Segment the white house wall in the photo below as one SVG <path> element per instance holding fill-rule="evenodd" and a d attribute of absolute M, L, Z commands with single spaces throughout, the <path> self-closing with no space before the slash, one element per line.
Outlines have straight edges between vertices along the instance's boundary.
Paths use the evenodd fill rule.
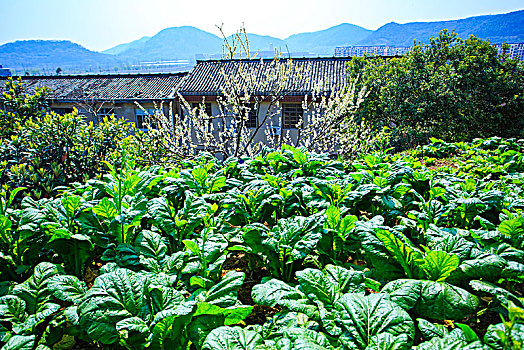
<path fill-rule="evenodd" d="M 282 117 L 282 105 L 278 108 L 280 109 L 278 113 L 268 118 L 264 127 L 260 128 L 254 140 L 255 144 L 256 143 L 260 142 L 265 143 L 267 142 L 265 129 L 269 128 L 269 125 L 280 126 Z M 258 115 L 258 124 L 262 123 L 264 118 L 270 107 L 270 103 L 262 102 L 259 108 Z M 298 134 L 298 129 L 281 129 L 280 132 L 281 135 L 289 134 L 290 137 L 293 143 L 297 142 Z M 221 112 L 218 103 L 214 102 L 210 102 L 211 104 L 211 111 L 213 117 L 219 116 Z M 214 130 L 218 130 L 221 121 L 219 118 L 215 118 L 213 121 Z M 304 114 L 304 123 L 308 123 L 308 118 L 311 114 L 311 110 L 307 110 Z M 187 111 L 184 110 L 184 117 L 187 117 L 188 115 Z M 249 128 L 254 132 L 255 128 Z M 277 107 L 273 106 L 274 110 Z"/>
<path fill-rule="evenodd" d="M 123 118 L 136 125 L 137 119 L 137 111 L 138 107 L 133 103 L 119 103 L 111 104 L 107 103 L 102 107 L 107 108 L 114 108 L 115 115 L 119 118 Z M 280 126 L 281 124 L 282 112 L 281 114 L 282 104 L 278 113 L 268 118 L 266 125 L 259 130 L 254 140 L 255 143 L 261 142 L 267 143 L 265 130 L 271 125 Z M 88 122 L 93 122 L 93 114 L 89 112 L 89 108 L 78 103 L 53 103 L 50 108 L 77 108 L 80 115 L 86 116 Z M 263 120 L 268 111 L 270 104 L 264 102 L 259 106 L 258 117 L 259 125 Z M 296 142 L 298 135 L 298 129 L 280 129 L 280 135 L 284 135 L 288 133 L 293 143 Z M 211 107 L 212 115 L 216 116 L 220 115 L 220 110 L 217 102 L 211 102 Z M 155 103 L 142 103 L 141 105 L 145 110 L 155 108 Z M 164 103 L 163 110 L 165 116 L 169 116 L 169 103 Z M 214 130 L 217 130 L 221 121 L 217 118 L 213 120 L 214 126 Z M 309 110 L 304 113 L 304 122 L 307 123 L 311 111 Z M 179 110 L 177 105 L 173 103 L 173 115 Z M 184 115 L 187 116 L 187 111 L 184 111 Z M 251 128 L 252 132 L 256 129 Z"/>
<path fill-rule="evenodd" d="M 114 103 L 116 104 L 107 103 L 102 106 L 102 108 L 114 108 L 114 113 L 116 117 L 125 119 L 132 123 L 136 126 L 137 118 L 137 113 L 136 113 L 139 108 L 135 103 Z M 87 122 L 94 122 L 94 116 L 90 109 L 87 105 L 80 103 L 71 103 L 52 103 L 50 107 L 51 109 L 62 108 L 75 108 L 78 110 L 78 114 L 85 116 Z M 145 109 L 155 109 L 155 103 L 141 103 L 140 105 Z M 165 103 L 163 107 L 164 116 L 169 117 L 169 103 Z M 177 106 L 173 106 L 174 110 Z"/>

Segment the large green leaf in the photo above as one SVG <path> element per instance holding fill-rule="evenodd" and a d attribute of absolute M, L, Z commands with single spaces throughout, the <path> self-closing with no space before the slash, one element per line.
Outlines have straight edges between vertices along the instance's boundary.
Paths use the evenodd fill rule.
<path fill-rule="evenodd" d="M 426 275 L 427 279 L 434 281 L 443 281 L 447 279 L 450 275 L 459 265 L 459 259 L 457 255 L 451 254 L 441 251 L 430 251 L 424 258 L 424 262 L 421 266 L 424 271 Z"/>
<path fill-rule="evenodd" d="M 307 299 L 305 294 L 296 288 L 289 285 L 279 280 L 275 279 L 271 279 L 261 284 L 255 285 L 252 290 L 252 295 L 253 299 L 257 304 L 269 306 L 273 306 L 278 304 L 280 300 L 291 299 L 298 300 L 303 299 Z"/>
<path fill-rule="evenodd" d="M 458 235 L 455 235 L 434 225 L 430 225 L 428 230 L 425 235 L 425 236 L 428 241 L 428 247 L 432 250 L 444 251 L 458 256 L 461 262 L 472 258 L 472 252 L 476 246 L 475 244 Z"/>
<path fill-rule="evenodd" d="M 195 316 L 206 315 L 219 315 L 225 317 L 224 321 L 224 325 L 231 325 L 236 324 L 244 320 L 252 311 L 253 307 L 249 306 L 245 306 L 241 305 L 224 308 L 206 302 L 202 302 L 197 304 L 196 310 L 194 314 Z"/>
<path fill-rule="evenodd" d="M 154 286 L 149 286 L 150 304 L 154 314 L 167 310 L 173 309 L 177 307 L 185 301 L 185 298 L 182 293 L 175 289 L 167 286 L 156 285 Z"/>
<path fill-rule="evenodd" d="M 24 282 L 15 286 L 12 291 L 12 294 L 24 300 L 26 307 L 26 311 L 30 314 L 35 314 L 52 298 L 52 291 L 50 287 L 50 282 L 53 276 L 63 273 L 58 266 L 47 262 L 44 262 L 39 264 L 35 267 L 33 275 Z"/>
<path fill-rule="evenodd" d="M 320 270 L 314 269 L 305 269 L 305 270 L 297 272 L 296 275 L 301 287 L 300 288 L 311 300 L 315 300 L 315 299 L 324 304 L 331 305 L 337 300 L 340 295 L 336 287 Z"/>
<path fill-rule="evenodd" d="M 395 336 L 389 333 L 380 333 L 371 337 L 369 345 L 366 348 L 366 350 L 399 350 L 406 349 L 407 345 L 408 337 L 406 334 L 402 334 Z"/>
<path fill-rule="evenodd" d="M 489 326 L 485 335 L 483 339 L 488 349 L 502 350 L 507 349 L 517 349 L 521 348 L 524 343 L 524 323 L 515 323 L 512 327 L 508 324 L 498 323 L 500 324 L 491 325 Z M 504 343 L 507 342 L 507 345 Z"/>
<path fill-rule="evenodd" d="M 167 252 L 167 245 L 164 241 L 164 239 L 160 233 L 158 232 L 147 230 L 142 230 L 137 236 L 135 240 L 135 249 L 137 253 L 144 256 L 144 257 L 157 259 L 157 261 L 162 260 L 166 256 Z"/>
<path fill-rule="evenodd" d="M 191 321 L 195 311 L 196 302 L 184 302 L 176 306 L 173 306 L 157 313 L 154 318 L 151 326 L 154 336 L 155 343 L 166 348 L 181 348 L 187 345 L 188 338 L 186 334 L 185 329 Z"/>
<path fill-rule="evenodd" d="M 195 317 L 187 327 L 187 331 L 189 338 L 193 344 L 197 349 L 201 349 L 209 333 L 214 330 L 224 325 L 225 315 L 200 315 Z"/>
<path fill-rule="evenodd" d="M 488 281 L 496 281 L 501 277 L 501 273 L 508 264 L 506 260 L 494 254 L 486 253 L 474 259 L 463 261 L 458 267 L 450 276 L 449 281 L 452 283 L 460 285 L 466 285 L 471 280 L 481 279 Z"/>
<path fill-rule="evenodd" d="M 464 324 L 455 323 L 456 327 L 448 333 L 446 327 L 439 325 L 435 325 L 423 319 L 418 319 L 420 328 L 423 335 L 423 337 L 429 340 L 417 346 L 413 349 L 422 350 L 440 349 L 453 350 L 465 349 L 474 350 L 480 350 L 484 349 L 483 346 L 475 332 L 468 326 Z"/>
<path fill-rule="evenodd" d="M 303 313 L 314 319 L 318 319 L 319 316 L 317 307 L 309 301 L 306 295 L 297 288 L 289 285 L 279 280 L 272 279 L 262 284 L 259 284 L 253 287 L 252 292 L 253 301 L 260 305 L 273 306 L 280 305 L 289 309 L 289 310 Z"/>
<path fill-rule="evenodd" d="M 148 203 L 148 211 L 150 215 L 155 222 L 157 227 L 164 231 L 170 234 L 176 229 L 176 208 L 172 207 L 167 199 L 162 197 L 151 199 Z"/>
<path fill-rule="evenodd" d="M 87 291 L 85 283 L 74 276 L 66 275 L 55 275 L 50 279 L 49 284 L 49 288 L 53 294 L 57 299 L 65 301 L 70 302 L 77 305 L 84 297 Z"/>
<path fill-rule="evenodd" d="M 265 344 L 262 338 L 257 332 L 238 327 L 219 327 L 210 332 L 203 345 L 203 349 L 216 350 L 214 349 L 233 350 L 254 350 L 257 346 Z"/>
<path fill-rule="evenodd" d="M 407 277 L 412 278 L 417 278 L 420 274 L 420 267 L 424 262 L 422 253 L 411 245 L 407 238 L 399 234 L 402 238 L 400 238 L 392 231 L 380 229 L 376 229 L 375 232 L 377 238 L 381 241 L 397 263 L 401 265 Z"/>
<path fill-rule="evenodd" d="M 12 239 L 11 232 L 12 222 L 6 216 L 0 215 L 0 247 L 1 249 L 5 249 L 12 244 Z"/>
<path fill-rule="evenodd" d="M 501 277 L 502 277 L 510 281 L 521 283 L 524 283 L 524 264 L 522 263 L 517 262 L 513 261 L 508 261 L 507 265 L 505 268 L 502 272 Z"/>
<path fill-rule="evenodd" d="M 196 181 L 201 188 L 203 188 L 205 187 L 205 183 L 208 177 L 208 172 L 203 168 L 196 168 L 191 171 L 191 172 Z"/>
<path fill-rule="evenodd" d="M 464 340 L 460 338 L 447 337 L 445 338 L 438 338 L 436 337 L 419 345 L 413 348 L 415 350 L 484 350 L 485 348 L 480 341 L 472 343 L 468 343 Z"/>
<path fill-rule="evenodd" d="M 389 299 L 387 295 L 379 293 L 366 296 L 351 294 L 346 294 L 339 299 L 336 304 L 336 308 L 343 331 L 339 339 L 342 344 L 348 349 L 365 349 L 373 342 L 372 337 L 384 333 L 388 333 L 394 336 L 404 335 L 407 337 L 404 348 L 409 348 L 414 338 L 415 328 L 412 320 L 408 313 Z"/>
<path fill-rule="evenodd" d="M 478 298 L 462 288 L 457 287 L 445 282 L 439 282 L 420 280 L 401 279 L 388 283 L 382 290 L 383 293 L 388 293 L 393 301 L 402 307 L 407 310 L 414 309 L 416 313 L 422 317 L 444 320 L 448 319 L 455 320 L 459 320 L 475 312 L 479 303 Z"/>
<path fill-rule="evenodd" d="M 150 322 L 152 317 L 150 307 L 147 302 L 148 288 L 148 282 L 147 278 L 140 274 L 126 269 L 117 269 L 109 273 L 99 276 L 78 307 L 78 312 L 80 319 L 80 324 L 86 331 L 89 336 L 105 344 L 111 344 L 116 342 L 119 338 L 119 334 L 116 328 L 117 323 L 127 318 L 138 317 L 146 322 Z"/>
<path fill-rule="evenodd" d="M 300 290 L 306 294 L 309 299 L 318 301 L 328 306 L 332 306 L 335 302 L 342 294 L 350 292 L 364 294 L 365 285 L 364 280 L 364 276 L 362 272 L 348 270 L 339 266 L 327 265 L 323 271 L 315 269 L 307 269 L 295 273 L 300 284 Z"/>
<path fill-rule="evenodd" d="M 36 335 L 16 335 L 12 337 L 11 337 L 7 343 L 2 347 L 2 350 L 33 350 L 35 346 Z"/>
<path fill-rule="evenodd" d="M 439 337 L 442 338 L 446 335 L 446 330 L 445 326 L 437 324 L 434 324 L 424 319 L 417 319 L 418 325 L 420 332 L 425 339 L 429 340 L 435 337 Z"/>
<path fill-rule="evenodd" d="M 222 307 L 226 307 L 233 306 L 237 301 L 237 293 L 243 282 L 245 276 L 243 272 L 230 271 L 216 284 L 213 287 L 206 291 L 204 290 L 198 294 L 197 300 L 203 301 Z"/>
<path fill-rule="evenodd" d="M 118 214 L 117 209 L 113 201 L 106 197 L 104 197 L 97 205 L 92 208 L 92 212 L 104 218 L 111 219 L 115 218 Z"/>
<path fill-rule="evenodd" d="M 524 249 L 524 218 L 517 218 L 515 219 L 507 220 L 500 223 L 498 230 L 501 233 L 512 240 L 516 244 L 516 248 Z"/>
<path fill-rule="evenodd" d="M 522 303 L 517 296 L 503 288 L 491 283 L 484 281 L 477 280 L 473 280 L 468 284 L 476 291 L 483 292 L 488 294 L 492 296 L 494 301 L 496 301 L 503 305 L 507 305 L 510 301 L 517 305 L 522 305 Z"/>
<path fill-rule="evenodd" d="M 7 295 L 0 298 L 0 320 L 15 323 L 22 323 L 26 321 L 29 315 L 26 312 L 26 305 L 24 300 L 16 296 L 11 295 Z"/>
<path fill-rule="evenodd" d="M 149 340 L 151 333 L 147 323 L 142 319 L 138 317 L 134 316 L 132 317 L 126 318 L 116 323 L 115 327 L 119 334 L 121 340 L 125 343 L 127 347 L 136 348 L 143 348 L 149 345 Z"/>

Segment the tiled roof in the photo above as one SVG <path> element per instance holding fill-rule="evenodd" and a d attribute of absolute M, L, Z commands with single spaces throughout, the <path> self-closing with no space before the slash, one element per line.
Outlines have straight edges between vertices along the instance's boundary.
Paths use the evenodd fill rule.
<path fill-rule="evenodd" d="M 158 73 L 154 74 L 105 75 L 76 75 L 54 76 L 21 76 L 23 85 L 25 85 L 27 93 L 31 93 L 37 88 L 45 86 L 51 90 L 51 99 L 59 101 L 93 101 L 152 100 L 167 99 L 176 96 L 176 90 L 184 77 L 188 73 L 174 73 L 164 74 Z M 0 81 L 0 88 L 4 89 L 4 84 Z"/>
<path fill-rule="evenodd" d="M 246 72 L 250 72 L 260 82 L 266 78 L 274 66 L 274 59 L 261 59 L 255 60 L 235 59 L 233 60 L 199 60 L 193 70 L 184 80 L 179 89 L 181 95 L 213 96 L 221 94 L 220 86 L 225 86 L 225 79 L 237 79 Z M 303 67 L 303 75 L 301 79 L 295 75 L 293 79 L 289 79 L 287 85 L 284 89 L 287 95 L 302 95 L 310 93 L 317 84 L 322 84 L 324 91 L 347 86 L 346 64 L 351 58 L 334 58 L 308 58 L 292 59 L 292 63 L 297 67 Z M 253 93 L 262 95 L 270 93 L 272 88 L 261 83 L 262 89 Z M 286 59 L 282 59 L 282 63 L 288 62 Z"/>

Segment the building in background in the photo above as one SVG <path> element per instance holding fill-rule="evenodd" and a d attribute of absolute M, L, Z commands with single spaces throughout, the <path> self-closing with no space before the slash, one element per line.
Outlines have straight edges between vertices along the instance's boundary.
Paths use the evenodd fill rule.
<path fill-rule="evenodd" d="M 284 65 L 293 64 L 288 73 L 291 78 L 280 78 L 279 74 L 286 74 L 275 68 L 275 59 L 265 59 L 199 60 L 190 72 L 172 73 L 37 76 L 19 76 L 27 93 L 32 94 L 37 88 L 46 87 L 50 90 L 48 101 L 51 109 L 60 114 L 70 113 L 75 108 L 90 121 L 96 123 L 104 117 L 114 115 L 132 122 L 140 129 L 146 129 L 145 121 L 147 114 L 153 114 L 162 103 L 164 115 L 187 115 L 188 112 L 179 99 L 180 94 L 194 109 L 205 101 L 205 111 L 218 131 L 228 127 L 227 108 L 220 104 L 219 100 L 228 81 L 242 81 L 242 74 L 253 74 L 249 78 L 250 84 L 256 87 L 248 92 L 252 97 L 253 108 L 248 117 L 247 127 L 253 131 L 271 126 L 267 133 L 277 137 L 288 131 L 292 139 L 297 137 L 299 130 L 299 122 L 307 124 L 312 111 L 302 105 L 307 95 L 310 102 L 313 95 L 324 94 L 347 87 L 349 83 L 347 78 L 346 65 L 351 59 L 347 57 L 332 57 L 328 58 L 313 58 L 281 59 Z M 255 141 L 265 141 L 266 132 L 259 132 Z M 276 97 L 274 84 L 286 84 L 280 88 Z M 0 80 L 0 93 L 5 85 L 6 77 Z"/>
<path fill-rule="evenodd" d="M 0 77 L 7 77 L 11 76 L 11 72 L 10 69 L 5 68 L 4 69 L 2 65 L 0 65 Z"/>
<path fill-rule="evenodd" d="M 400 46 L 343 46 L 335 48 L 335 57 L 359 57 L 364 55 L 373 56 L 400 56 L 412 50 L 412 47 Z"/>
<path fill-rule="evenodd" d="M 198 60 L 194 68 L 184 79 L 179 88 L 179 92 L 193 109 L 205 101 L 206 114 L 212 118 L 214 129 L 219 130 L 230 127 L 228 118 L 213 118 L 220 115 L 224 106 L 218 100 L 223 94 L 223 87 L 228 85 L 226 80 L 237 81 L 246 80 L 249 86 L 256 87 L 256 91 L 249 91 L 252 101 L 259 101 L 258 106 L 249 113 L 246 126 L 253 132 L 259 131 L 254 138 L 255 142 L 265 142 L 267 135 L 263 128 L 271 128 L 268 134 L 278 137 L 288 132 L 293 141 L 298 137 L 299 129 L 298 125 L 301 121 L 307 124 L 312 111 L 303 109 L 303 102 L 308 95 L 310 102 L 314 91 L 325 93 L 345 88 L 349 83 L 347 78 L 346 65 L 351 58 L 292 58 L 292 63 L 297 74 L 290 79 L 284 78 L 285 84 L 281 90 L 270 84 L 264 84 L 265 79 L 272 80 L 274 85 L 281 78 L 273 76 L 279 72 L 275 67 L 274 58 L 262 59 Z M 284 57 L 281 62 L 289 62 Z M 251 77 L 246 78 L 246 74 Z"/>
<path fill-rule="evenodd" d="M 112 115 L 126 119 L 133 123 L 140 129 L 145 129 L 144 120 L 145 111 L 137 105 L 137 103 L 148 112 L 154 111 L 162 102 L 165 115 L 179 113 L 178 103 L 169 103 L 177 100 L 176 92 L 187 72 L 182 73 L 170 73 L 111 75 L 72 75 L 50 76 L 25 76 L 19 77 L 27 93 L 32 94 L 37 88 L 46 87 L 51 91 L 48 98 L 50 109 L 60 114 L 71 113 L 75 107 L 80 114 L 86 116 L 87 120 L 96 123 L 104 117 Z M 0 92 L 5 87 L 5 78 L 0 81 Z M 173 110 L 169 111 L 170 105 Z"/>
<path fill-rule="evenodd" d="M 512 43 L 510 44 L 506 44 L 509 46 L 509 50 L 506 52 L 509 54 L 510 58 L 519 58 L 520 60 L 524 60 L 524 43 Z M 499 53 L 503 53 L 503 44 L 494 44 L 495 48 L 497 49 Z"/>
<path fill-rule="evenodd" d="M 400 46 L 342 46 L 335 48 L 335 57 L 359 57 L 364 55 L 373 56 L 400 56 L 412 50 L 412 47 Z M 511 58 L 519 58 L 520 60 L 524 60 L 524 43 L 511 43 L 507 52 Z M 492 44 L 497 49 L 499 53 L 503 53 L 503 44 Z"/>

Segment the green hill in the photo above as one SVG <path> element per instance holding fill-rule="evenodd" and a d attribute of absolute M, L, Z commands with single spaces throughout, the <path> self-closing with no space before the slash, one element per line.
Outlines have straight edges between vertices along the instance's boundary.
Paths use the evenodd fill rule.
<path fill-rule="evenodd" d="M 307 33 L 296 34 L 291 36 L 285 40 L 289 47 L 290 51 L 297 51 L 315 53 L 321 55 L 325 55 L 332 56 L 336 46 L 349 46 L 355 44 L 369 35 L 372 31 L 352 24 L 344 23 L 325 30 Z"/>
<path fill-rule="evenodd" d="M 18 41 L 12 43 L 8 43 L 0 46 L 0 63 L 5 67 L 16 70 L 35 69 L 41 69 L 55 71 L 59 66 L 62 70 L 89 69 L 96 69 L 100 67 L 106 68 L 116 66 L 123 64 L 123 60 L 118 57 L 89 50 L 78 44 L 68 41 L 34 40 Z"/>
<path fill-rule="evenodd" d="M 504 14 L 480 16 L 457 20 L 433 22 L 416 22 L 404 24 L 390 23 L 383 26 L 358 43 L 360 45 L 388 45 L 409 46 L 413 45 L 414 40 L 425 42 L 431 37 L 435 37 L 442 29 L 455 30 L 461 38 L 466 38 L 473 34 L 482 39 L 486 40 L 490 40 L 494 43 L 509 42 L 524 42 L 524 10 Z"/>
<path fill-rule="evenodd" d="M 178 58 L 194 59 L 195 54 L 202 53 L 216 53 L 221 52 L 222 39 L 215 35 L 191 26 L 183 26 L 164 29 L 145 42 L 139 45 L 135 45 L 119 53 L 118 56 L 131 58 L 141 61 L 168 60 Z"/>
<path fill-rule="evenodd" d="M 142 48 L 144 45 L 151 37 L 147 36 L 145 36 L 141 38 L 132 42 L 118 45 L 112 48 L 102 51 L 102 53 L 114 55 L 117 55 L 124 51 L 129 49 Z"/>
<path fill-rule="evenodd" d="M 103 52 L 110 53 L 116 52 L 118 56 L 131 58 L 142 61 L 167 60 L 178 58 L 194 59 L 196 54 L 221 54 L 223 40 L 217 36 L 194 27 L 185 26 L 165 29 L 149 39 L 144 41 L 140 40 L 124 45 L 128 45 L 124 50 L 121 45 Z M 248 33 L 251 52 L 260 51 L 270 51 L 275 48 L 282 52 L 309 53 L 332 56 L 336 46 L 354 44 L 369 35 L 371 31 L 358 26 L 346 23 L 328 29 L 315 32 L 296 34 L 284 40 L 274 37 Z"/>

